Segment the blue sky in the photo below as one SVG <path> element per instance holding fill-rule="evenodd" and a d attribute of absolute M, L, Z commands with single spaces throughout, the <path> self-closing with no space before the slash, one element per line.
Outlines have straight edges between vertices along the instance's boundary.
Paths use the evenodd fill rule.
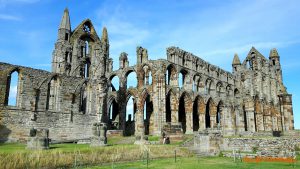
<path fill-rule="evenodd" d="M 226 70 L 231 71 L 231 64 L 234 53 L 238 53 L 242 61 L 252 46 L 256 47 L 261 53 L 267 57 L 271 48 L 277 48 L 280 55 L 284 78 L 284 82 L 289 92 L 293 94 L 293 100 L 296 128 L 300 128 L 300 93 L 299 89 L 300 79 L 300 8 L 300 1 L 296 0 L 246 0 L 242 1 L 226 0 L 221 1 L 217 0 L 206 1 L 188 0 L 146 0 L 140 1 L 110 0 L 87 0 L 83 1 L 59 0 L 0 0 L 0 61 L 20 65 L 24 65 L 41 69 L 50 70 L 51 56 L 57 36 L 58 26 L 65 7 L 69 8 L 71 19 L 71 25 L 73 29 L 84 19 L 90 18 L 99 34 L 103 26 L 107 27 L 110 40 L 110 55 L 114 60 L 114 69 L 118 69 L 118 55 L 124 51 L 129 54 L 130 66 L 136 62 L 135 52 L 136 46 L 140 45 L 148 49 L 150 59 L 166 58 L 166 47 L 171 46 L 177 46 L 185 50 L 189 51 L 213 64 L 217 65 Z"/>

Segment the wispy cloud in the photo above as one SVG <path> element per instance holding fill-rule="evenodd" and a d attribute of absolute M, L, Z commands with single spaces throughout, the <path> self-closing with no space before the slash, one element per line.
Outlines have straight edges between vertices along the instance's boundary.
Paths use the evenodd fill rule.
<path fill-rule="evenodd" d="M 3 5 L 11 4 L 18 3 L 34 3 L 39 1 L 41 0 L 0 0 L 0 4 Z"/>
<path fill-rule="evenodd" d="M 114 68 L 118 69 L 119 65 L 116 61 L 120 53 L 124 51 L 128 53 L 130 58 L 130 65 L 135 64 L 135 54 L 136 46 L 140 45 L 147 40 L 150 36 L 150 32 L 148 28 L 144 27 L 142 21 L 138 20 L 133 21 L 131 16 L 132 12 L 131 10 L 124 6 L 125 1 L 114 2 L 112 6 L 111 1 L 104 1 L 103 5 L 99 8 L 95 12 L 97 19 L 102 21 L 100 24 L 107 27 L 110 40 L 110 54 L 113 58 L 115 62 L 114 63 Z M 140 11 L 134 11 L 138 13 Z"/>
<path fill-rule="evenodd" d="M 20 17 L 6 14 L 0 14 L 0 20 L 8 20 L 15 21 L 19 21 L 22 19 Z"/>
<path fill-rule="evenodd" d="M 239 46 L 232 48 L 226 49 L 226 48 L 215 50 L 208 52 L 202 53 L 203 56 L 223 55 L 232 55 L 235 53 L 243 53 L 247 52 L 255 45 L 256 48 L 263 49 L 267 49 L 269 50 L 275 47 L 279 48 L 280 47 L 284 47 L 295 44 L 300 43 L 300 41 L 289 41 L 285 42 L 281 41 L 283 42 L 253 42 L 255 43 Z"/>
<path fill-rule="evenodd" d="M 30 67 L 43 68 L 47 68 L 51 67 L 51 64 L 35 64 L 33 65 L 27 65 Z"/>

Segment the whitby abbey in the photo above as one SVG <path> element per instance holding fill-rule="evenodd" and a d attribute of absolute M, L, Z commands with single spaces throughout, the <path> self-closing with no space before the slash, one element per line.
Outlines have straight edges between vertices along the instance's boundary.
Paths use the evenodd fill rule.
<path fill-rule="evenodd" d="M 142 47 L 137 47 L 136 52 L 137 63 L 133 66 L 129 66 L 129 57 L 125 52 L 121 53 L 119 59 L 119 70 L 113 70 L 113 61 L 109 54 L 109 37 L 105 27 L 100 38 L 89 19 L 85 20 L 73 30 L 71 26 L 69 12 L 65 9 L 58 31 L 58 36 L 52 55 L 52 72 L 0 62 L 0 142 L 25 142 L 29 136 L 29 131 L 33 128 L 46 128 L 49 132 L 49 138 L 56 141 L 87 140 L 94 135 L 95 124 L 104 124 L 108 132 L 115 133 L 125 136 L 132 135 L 137 141 L 144 140 L 148 135 L 161 136 L 163 132 L 171 138 L 177 135 L 190 134 L 206 131 L 218 131 L 223 136 L 251 135 L 276 132 L 288 133 L 294 131 L 294 122 L 292 100 L 292 95 L 288 93 L 283 83 L 282 71 L 279 54 L 276 49 L 271 49 L 269 56 L 265 57 L 252 46 L 244 61 L 241 62 L 238 55 L 234 55 L 232 65 L 232 72 L 225 71 L 217 66 L 213 65 L 194 55 L 177 47 L 170 47 L 166 49 L 167 59 L 150 60 L 146 49 Z M 16 105 L 9 105 L 9 101 L 12 74 L 18 74 Z M 135 72 L 137 85 L 132 87 L 128 85 L 128 76 L 128 75 Z M 133 98 L 133 113 L 129 114 L 126 108 L 129 98 Z M 119 78 L 119 88 L 112 85 L 112 78 Z"/>

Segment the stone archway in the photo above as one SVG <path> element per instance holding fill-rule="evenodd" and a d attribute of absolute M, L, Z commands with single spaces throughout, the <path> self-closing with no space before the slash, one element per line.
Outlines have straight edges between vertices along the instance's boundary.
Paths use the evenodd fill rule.
<path fill-rule="evenodd" d="M 206 124 L 205 122 L 206 129 L 207 128 L 215 128 L 216 122 L 216 117 L 217 107 L 216 107 L 214 102 L 211 98 L 209 99 L 208 100 L 206 104 L 205 119 Z"/>
<path fill-rule="evenodd" d="M 193 132 L 193 127 L 192 129 L 193 121 L 193 107 L 192 102 L 188 94 L 187 93 L 183 93 L 179 100 L 178 118 L 178 121 L 181 122 L 182 127 L 183 131 L 183 133 L 188 134 L 194 133 Z"/>
<path fill-rule="evenodd" d="M 199 108 L 200 104 L 199 106 L 200 102 L 199 99 L 201 98 L 197 97 L 196 98 L 194 101 L 193 106 L 193 131 L 198 131 L 200 127 L 200 121 L 199 114 L 200 116 Z"/>
<path fill-rule="evenodd" d="M 121 125 L 120 122 L 119 105 L 116 101 L 117 100 L 113 99 L 112 100 L 109 106 L 108 115 L 108 129 L 113 130 L 118 130 L 120 125 Z"/>
<path fill-rule="evenodd" d="M 166 122 L 168 122 L 177 123 L 178 121 L 178 103 L 179 105 L 178 100 L 176 94 L 171 90 L 170 90 L 167 95 L 166 98 Z"/>

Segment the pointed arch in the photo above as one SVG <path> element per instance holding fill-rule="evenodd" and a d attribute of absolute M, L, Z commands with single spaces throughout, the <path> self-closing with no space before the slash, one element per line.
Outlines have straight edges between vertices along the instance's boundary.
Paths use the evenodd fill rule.
<path fill-rule="evenodd" d="M 18 98 L 21 85 L 20 84 L 20 70 L 19 68 L 15 68 L 11 70 L 10 70 L 7 77 L 6 91 L 5 100 L 5 105 L 12 106 L 18 106 Z"/>
<path fill-rule="evenodd" d="M 194 101 L 193 104 L 193 131 L 198 131 L 200 126 L 199 125 L 199 120 L 200 122 L 199 117 L 200 114 L 199 109 L 199 105 L 200 107 L 199 102 L 200 96 L 197 96 Z"/>
<path fill-rule="evenodd" d="M 141 106 L 137 108 L 141 110 L 142 110 L 143 113 L 145 130 L 145 135 L 150 135 L 148 134 L 152 133 L 154 125 L 153 103 L 151 96 L 147 90 L 145 89 L 144 89 L 139 98 L 140 99 L 140 103 L 138 104 Z"/>
<path fill-rule="evenodd" d="M 217 110 L 216 109 L 215 103 L 212 98 L 210 98 L 207 100 L 206 107 L 205 119 L 206 123 L 206 128 L 213 128 L 215 123 L 216 118 L 215 120 L 215 118 Z"/>
<path fill-rule="evenodd" d="M 88 95 L 88 88 L 87 90 L 88 86 L 87 83 L 83 83 L 81 87 L 80 88 L 80 95 L 79 108 L 79 112 L 82 112 L 82 114 L 86 114 L 87 113 L 87 109 Z"/>
<path fill-rule="evenodd" d="M 222 97 L 221 96 L 223 93 L 223 83 L 219 81 L 216 86 L 216 92 L 218 97 Z"/>
<path fill-rule="evenodd" d="M 193 124 L 192 117 L 193 110 L 192 100 L 190 96 L 187 92 L 183 92 L 179 100 L 178 118 L 178 121 L 181 122 L 182 127 L 183 131 L 183 133 L 190 132 L 192 132 L 192 122 Z"/>
<path fill-rule="evenodd" d="M 234 94 L 232 89 L 232 85 L 228 84 L 226 87 L 226 96 L 229 97 L 229 96 L 233 96 L 233 94 Z"/>
<path fill-rule="evenodd" d="M 200 92 L 201 92 L 202 83 L 201 85 L 202 76 L 198 73 L 194 75 L 193 80 L 193 91 Z"/>
<path fill-rule="evenodd" d="M 179 85 L 178 83 L 179 88 L 184 88 L 185 85 L 188 77 L 188 71 L 183 68 L 182 68 L 179 73 L 178 79 L 179 81 Z"/>
<path fill-rule="evenodd" d="M 137 73 L 136 72 L 134 69 L 129 69 L 129 70 L 125 72 L 126 82 L 126 84 L 127 88 L 132 87 L 137 87 L 138 85 Z"/>
<path fill-rule="evenodd" d="M 120 87 L 120 79 L 116 74 L 112 74 L 114 75 L 110 76 L 109 80 L 110 88 L 109 86 L 109 91 L 119 91 Z"/>
<path fill-rule="evenodd" d="M 178 99 L 176 93 L 171 89 L 170 89 L 167 94 L 166 97 L 166 122 L 178 122 L 178 106 L 177 108 L 178 103 Z"/>
<path fill-rule="evenodd" d="M 223 110 L 224 104 L 222 100 L 220 100 L 217 106 L 216 118 L 216 122 L 218 126 L 222 126 L 222 121 L 223 115 L 224 117 Z"/>
<path fill-rule="evenodd" d="M 171 64 L 167 66 L 166 73 L 166 84 L 168 85 L 177 86 L 178 84 L 178 75 L 177 70 L 175 66 L 176 65 Z"/>
<path fill-rule="evenodd" d="M 107 111 L 108 119 L 108 129 L 113 130 L 119 129 L 120 123 L 119 124 L 120 120 L 119 109 L 119 105 L 116 99 L 112 96 L 109 101 L 108 108 L 108 113 Z"/>
<path fill-rule="evenodd" d="M 57 75 L 53 75 L 55 76 L 52 76 L 47 85 L 47 93 L 46 106 L 46 110 L 58 111 L 60 110 L 60 106 L 59 95 L 60 91 L 61 81 L 60 77 Z"/>
<path fill-rule="evenodd" d="M 146 64 L 144 64 L 143 67 L 143 76 L 144 84 L 145 86 L 150 84 L 151 86 L 152 82 L 152 76 L 151 69 L 150 65 Z"/>

